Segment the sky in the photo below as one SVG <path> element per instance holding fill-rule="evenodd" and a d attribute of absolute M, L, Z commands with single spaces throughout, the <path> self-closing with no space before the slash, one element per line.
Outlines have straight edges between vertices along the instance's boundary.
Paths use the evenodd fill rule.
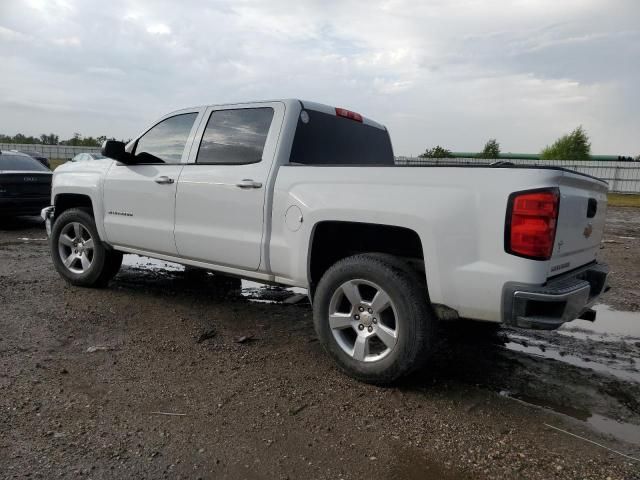
<path fill-rule="evenodd" d="M 503 152 L 536 152 L 581 124 L 591 137 L 593 154 L 640 155 L 640 1 L 636 0 L 321 0 L 315 1 L 295 0 L 0 0 L 0 133 L 36 135 L 52 132 L 68 139 L 76 131 L 83 135 L 133 138 L 156 118 L 174 110 L 196 105 L 283 98 L 300 98 L 351 109 L 388 126 L 396 155 L 416 155 L 437 144 L 455 151 L 479 151 L 490 137 L 499 140 Z"/>

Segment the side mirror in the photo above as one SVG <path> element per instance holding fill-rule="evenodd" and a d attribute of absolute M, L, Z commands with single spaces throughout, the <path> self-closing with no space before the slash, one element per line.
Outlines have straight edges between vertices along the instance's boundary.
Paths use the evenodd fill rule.
<path fill-rule="evenodd" d="M 109 158 L 119 161 L 126 164 L 132 164 L 133 157 L 129 153 L 125 151 L 125 143 L 120 141 L 112 140 L 105 140 L 102 145 L 101 150 L 102 155 Z"/>

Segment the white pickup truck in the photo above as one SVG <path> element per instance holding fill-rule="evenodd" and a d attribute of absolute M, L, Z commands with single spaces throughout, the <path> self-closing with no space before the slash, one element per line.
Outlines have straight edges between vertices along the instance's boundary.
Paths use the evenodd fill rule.
<path fill-rule="evenodd" d="M 66 164 L 55 170 L 52 188 L 52 206 L 44 210 L 55 268 L 70 284 L 89 287 L 105 285 L 119 271 L 124 251 L 267 283 L 307 288 L 313 304 L 315 329 L 323 345 L 344 371 L 363 381 L 387 384 L 421 365 L 431 350 L 437 321 L 461 318 L 548 330 L 579 317 L 593 319 L 592 304 L 606 287 L 608 267 L 596 260 L 605 222 L 607 184 L 601 180 L 559 168 L 504 165 L 409 167 L 395 165 L 387 128 L 352 111 L 305 101 L 285 100 L 189 108 L 165 115 L 127 145 L 109 140 L 103 146 L 104 160 Z"/>

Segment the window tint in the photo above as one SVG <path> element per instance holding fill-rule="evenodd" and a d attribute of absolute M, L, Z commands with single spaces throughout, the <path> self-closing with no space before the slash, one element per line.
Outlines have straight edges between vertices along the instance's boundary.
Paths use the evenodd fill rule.
<path fill-rule="evenodd" d="M 179 163 L 181 158 L 190 132 L 198 113 L 189 113 L 174 116 L 166 119 L 153 127 L 139 139 L 135 151 L 136 160 L 141 163 Z"/>
<path fill-rule="evenodd" d="M 255 163 L 261 161 L 264 147 L 273 116 L 273 109 L 269 107 L 231 110 L 222 110 L 212 112 L 203 135 L 196 162 L 201 163 L 232 164 L 240 164 Z"/>
<path fill-rule="evenodd" d="M 394 157 L 390 139 L 387 131 L 382 129 L 343 117 L 311 110 L 304 110 L 299 117 L 289 162 L 305 164 L 361 164 L 394 165 Z"/>
<path fill-rule="evenodd" d="M 36 160 L 28 156 L 6 154 L 5 152 L 0 155 L 0 170 L 36 171 L 43 171 L 48 172 L 51 171 Z"/>

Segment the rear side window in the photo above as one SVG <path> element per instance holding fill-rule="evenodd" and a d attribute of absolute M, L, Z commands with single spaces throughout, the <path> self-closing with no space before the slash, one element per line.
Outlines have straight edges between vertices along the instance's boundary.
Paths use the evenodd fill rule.
<path fill-rule="evenodd" d="M 140 163 L 180 163 L 181 159 L 189 134 L 197 116 L 197 113 L 188 113 L 174 116 L 166 119 L 157 124 L 145 133 L 138 141 L 135 150 L 136 161 Z"/>
<path fill-rule="evenodd" d="M 387 130 L 364 124 L 351 119 L 312 110 L 303 110 L 299 118 L 290 156 L 290 163 L 311 164 L 343 164 L 394 165 L 394 158 L 390 139 Z"/>
<path fill-rule="evenodd" d="M 32 171 L 41 171 L 48 172 L 51 170 L 48 169 L 39 162 L 31 157 L 18 155 L 14 155 L 2 153 L 0 156 L 0 170 Z"/>
<path fill-rule="evenodd" d="M 261 162 L 264 148 L 274 112 L 271 107 L 222 110 L 212 112 L 203 135 L 196 162 L 203 164 L 245 164 Z"/>

